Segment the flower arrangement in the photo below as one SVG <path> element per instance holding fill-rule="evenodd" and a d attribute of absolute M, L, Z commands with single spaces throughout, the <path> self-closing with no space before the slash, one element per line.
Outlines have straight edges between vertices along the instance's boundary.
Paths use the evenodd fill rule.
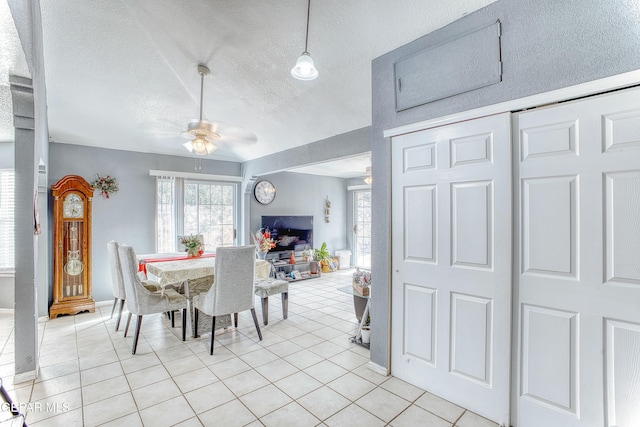
<path fill-rule="evenodd" d="M 202 247 L 202 243 L 200 239 L 197 235 L 191 235 L 187 236 L 181 236 L 181 243 L 186 247 L 186 251 L 189 256 L 197 256 L 203 252 Z"/>
<path fill-rule="evenodd" d="M 255 245 L 258 252 L 267 252 L 271 249 L 275 247 L 275 241 L 271 238 L 271 234 L 268 228 L 266 229 L 261 229 L 256 232 L 252 237 Z"/>
<path fill-rule="evenodd" d="M 111 193 L 115 193 L 119 191 L 118 185 L 115 178 L 113 178 L 108 175 L 104 177 L 101 177 L 96 173 L 97 179 L 91 183 L 92 187 L 100 190 L 102 197 L 109 198 Z"/>

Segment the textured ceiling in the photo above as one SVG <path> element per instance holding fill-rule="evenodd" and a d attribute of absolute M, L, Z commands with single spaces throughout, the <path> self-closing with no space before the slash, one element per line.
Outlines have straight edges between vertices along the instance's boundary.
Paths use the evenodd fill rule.
<path fill-rule="evenodd" d="M 180 135 L 190 121 L 198 117 L 200 81 L 196 69 L 197 63 L 206 63 L 211 70 L 211 76 L 205 79 L 204 118 L 224 122 L 231 140 L 221 146 L 210 158 L 245 161 L 371 125 L 371 60 L 488 4 L 494 0 L 316 0 L 311 2 L 309 48 L 320 74 L 316 81 L 304 82 L 293 79 L 288 73 L 304 48 L 307 2 L 303 0 L 188 1 L 168 0 L 41 0 L 42 10 L 50 137 L 57 142 L 184 156 L 189 154 L 181 145 L 185 140 Z"/>

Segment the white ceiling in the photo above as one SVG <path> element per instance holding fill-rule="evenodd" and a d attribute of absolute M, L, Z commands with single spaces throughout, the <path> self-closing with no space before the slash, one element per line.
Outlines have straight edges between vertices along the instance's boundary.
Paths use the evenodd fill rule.
<path fill-rule="evenodd" d="M 304 47 L 307 4 L 305 0 L 264 1 L 178 0 L 41 0 L 50 137 L 57 142 L 171 155 L 188 156 L 180 133 L 198 116 L 200 83 L 196 68 L 199 62 L 211 68 L 211 76 L 205 79 L 204 118 L 227 124 L 230 135 L 246 139 L 256 135 L 252 143 L 225 143 L 210 158 L 245 161 L 371 125 L 371 79 L 370 64 L 373 59 L 490 3 L 495 0 L 315 0 L 311 2 L 309 49 L 320 75 L 310 83 L 296 80 L 288 74 Z M 347 161 L 341 165 L 352 173 L 363 164 Z"/>

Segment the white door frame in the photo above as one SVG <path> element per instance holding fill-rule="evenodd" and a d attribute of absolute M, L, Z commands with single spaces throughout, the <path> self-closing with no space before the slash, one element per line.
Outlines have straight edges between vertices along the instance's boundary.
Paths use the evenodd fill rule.
<path fill-rule="evenodd" d="M 625 88 L 640 84 L 640 69 L 629 72 L 543 93 L 475 109 L 388 129 L 383 131 L 383 136 L 390 143 L 392 137 L 412 132 L 505 112 L 511 112 L 591 95 L 601 94 L 608 91 Z M 517 394 L 516 375 L 511 376 L 511 421 L 517 420 Z M 392 302 L 391 298 L 392 286 L 388 286 L 389 336 L 387 344 L 391 358 L 392 332 L 391 322 Z M 514 278 L 512 293 L 512 314 L 517 313 L 519 296 L 517 283 Z M 518 332 L 517 325 L 512 326 L 512 355 L 517 354 Z M 511 357 L 511 372 L 517 372 L 517 358 Z M 513 271 L 515 272 L 517 260 L 515 256 L 513 260 L 514 266 Z M 513 207 L 515 215 L 517 207 L 514 202 Z M 391 252 L 388 261 L 391 265 Z M 512 323 L 516 319 L 512 316 Z M 389 360 L 389 371 L 391 364 Z"/>

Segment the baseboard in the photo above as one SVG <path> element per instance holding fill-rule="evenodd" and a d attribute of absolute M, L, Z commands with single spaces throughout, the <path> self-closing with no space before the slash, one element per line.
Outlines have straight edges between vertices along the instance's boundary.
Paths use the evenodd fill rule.
<path fill-rule="evenodd" d="M 34 370 L 14 375 L 13 382 L 15 384 L 19 384 L 24 382 L 31 381 L 37 379 L 39 370 L 39 366 Z"/>
<path fill-rule="evenodd" d="M 114 299 L 110 299 L 110 300 L 99 301 L 95 301 L 95 305 L 96 307 L 101 306 L 113 306 L 114 302 Z"/>
<path fill-rule="evenodd" d="M 371 361 L 370 360 L 367 364 L 367 368 L 381 375 L 385 376 L 389 376 L 389 373 L 386 367 L 383 366 L 375 363 Z"/>

